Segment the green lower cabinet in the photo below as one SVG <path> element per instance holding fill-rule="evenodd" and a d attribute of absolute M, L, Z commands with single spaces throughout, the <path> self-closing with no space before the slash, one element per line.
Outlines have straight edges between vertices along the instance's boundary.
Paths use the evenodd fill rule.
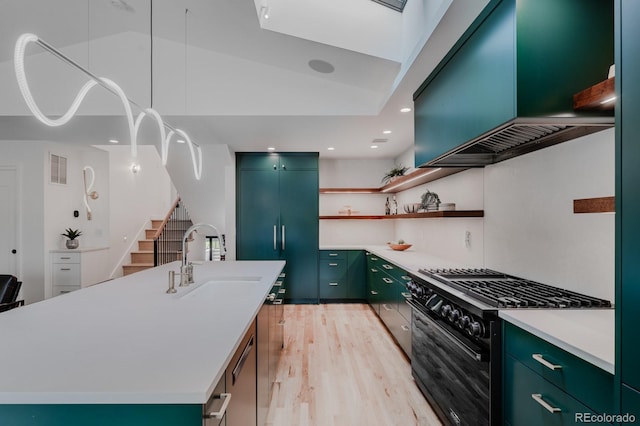
<path fill-rule="evenodd" d="M 614 379 L 613 375 L 578 357 L 505 321 L 503 327 L 503 348 L 504 352 L 503 373 L 504 390 L 503 395 L 505 424 L 518 425 L 566 425 L 580 423 L 592 423 L 595 415 L 616 413 L 614 397 Z M 601 422 L 595 424 L 609 424 Z"/>
<path fill-rule="evenodd" d="M 512 357 L 506 356 L 504 362 L 505 383 L 504 394 L 504 413 L 505 423 L 520 426 L 540 426 L 573 425 L 577 423 L 576 419 L 593 414 L 593 411 L 565 392 L 555 386 Z"/>
<path fill-rule="evenodd" d="M 362 301 L 366 299 L 366 266 L 364 252 L 359 250 L 321 250 L 319 264 L 319 292 L 321 302 L 339 302 Z"/>
<path fill-rule="evenodd" d="M 620 414 L 628 417 L 620 419 L 621 423 L 631 423 L 630 417 L 633 416 L 636 422 L 640 420 L 640 391 L 634 389 L 626 385 L 622 385 L 621 398 L 621 407 Z"/>
<path fill-rule="evenodd" d="M 172 404 L 162 405 L 130 404 L 122 405 L 100 404 L 66 405 L 43 405 L 0 405 L 0 424 L 14 426 L 138 426 L 143 425 L 166 426 L 201 426 L 203 422 L 203 405 L 191 404 Z"/>

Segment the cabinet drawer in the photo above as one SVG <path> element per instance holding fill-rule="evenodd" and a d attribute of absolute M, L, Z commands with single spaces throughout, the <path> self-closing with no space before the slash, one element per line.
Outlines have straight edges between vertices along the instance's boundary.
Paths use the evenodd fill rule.
<path fill-rule="evenodd" d="M 318 170 L 318 153 L 303 153 L 299 154 L 293 153 L 284 153 L 280 155 L 280 169 L 285 171 L 288 170 Z"/>
<path fill-rule="evenodd" d="M 205 419 L 204 426 L 221 426 L 226 424 L 225 414 L 221 412 L 226 399 L 229 395 L 225 393 L 225 377 L 223 376 L 214 389 L 213 393 L 205 405 L 204 408 Z M 222 418 L 210 416 L 213 413 L 219 413 Z"/>
<path fill-rule="evenodd" d="M 347 271 L 347 265 L 346 260 L 333 259 L 331 260 L 320 260 L 320 265 L 319 272 L 320 278 L 333 279 L 346 279 Z"/>
<path fill-rule="evenodd" d="M 347 289 L 346 282 L 342 280 L 320 279 L 320 299 L 347 299 Z"/>
<path fill-rule="evenodd" d="M 333 260 L 335 259 L 346 260 L 347 256 L 347 251 L 341 250 L 321 250 L 320 253 L 320 259 L 323 260 Z"/>
<path fill-rule="evenodd" d="M 505 381 L 504 398 L 505 402 L 504 409 L 505 423 L 516 425 L 543 425 L 547 426 L 575 424 L 575 413 L 592 413 L 593 411 L 512 357 L 505 356 Z"/>
<path fill-rule="evenodd" d="M 52 296 L 57 296 L 75 291 L 80 289 L 80 286 L 66 285 L 54 285 L 52 289 Z"/>
<path fill-rule="evenodd" d="M 612 412 L 614 408 L 613 392 L 614 388 L 613 376 L 603 370 L 509 323 L 505 323 L 505 335 L 504 344 L 505 352 L 542 377 L 572 395 L 598 413 Z"/>
<path fill-rule="evenodd" d="M 80 286 L 80 264 L 52 264 L 52 279 L 53 277 L 52 285 L 67 285 Z"/>
<path fill-rule="evenodd" d="M 80 253 L 52 253 L 52 263 L 56 264 L 57 263 L 80 263 Z"/>

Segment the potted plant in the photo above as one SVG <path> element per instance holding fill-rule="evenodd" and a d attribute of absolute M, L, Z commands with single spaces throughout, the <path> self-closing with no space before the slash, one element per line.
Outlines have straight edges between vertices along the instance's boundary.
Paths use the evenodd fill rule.
<path fill-rule="evenodd" d="M 402 176 L 406 173 L 409 168 L 410 167 L 405 167 L 401 165 L 397 165 L 384 175 L 382 179 L 382 183 L 386 185 L 396 178 Z"/>
<path fill-rule="evenodd" d="M 60 235 L 67 237 L 66 246 L 69 249 L 74 249 L 78 248 L 80 242 L 76 239 L 83 234 L 80 230 L 74 230 L 70 228 L 67 228 L 64 233 Z"/>
<path fill-rule="evenodd" d="M 431 192 L 428 189 L 421 197 L 421 204 L 422 204 L 421 208 L 426 211 L 431 211 L 438 210 L 438 207 L 441 202 L 437 193 Z"/>

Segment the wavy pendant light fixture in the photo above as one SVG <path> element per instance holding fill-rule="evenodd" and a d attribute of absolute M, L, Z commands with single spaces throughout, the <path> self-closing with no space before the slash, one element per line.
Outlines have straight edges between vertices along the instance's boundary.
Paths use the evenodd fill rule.
<path fill-rule="evenodd" d="M 20 36 L 16 43 L 14 54 L 14 65 L 17 82 L 22 95 L 29 109 L 36 118 L 47 126 L 55 127 L 64 125 L 75 115 L 80 105 L 90 90 L 97 85 L 101 86 L 120 98 L 124 107 L 128 123 L 131 145 L 131 153 L 134 159 L 137 155 L 137 135 L 143 118 L 150 116 L 157 122 L 160 134 L 162 164 L 166 166 L 168 157 L 169 147 L 172 137 L 178 133 L 188 144 L 190 151 L 194 173 L 196 180 L 200 180 L 202 172 L 202 152 L 200 146 L 192 142 L 187 133 L 180 129 L 174 128 L 163 121 L 159 113 L 151 108 L 144 108 L 128 98 L 122 89 L 114 82 L 106 78 L 98 77 L 69 58 L 34 34 L 27 33 Z M 24 60 L 26 48 L 29 43 L 36 43 L 44 49 L 65 62 L 80 70 L 90 78 L 81 88 L 68 110 L 59 119 L 51 119 L 42 112 L 35 101 L 31 92 L 26 78 Z M 133 119 L 132 105 L 141 111 L 135 120 Z M 169 129 L 168 135 L 165 129 Z"/>

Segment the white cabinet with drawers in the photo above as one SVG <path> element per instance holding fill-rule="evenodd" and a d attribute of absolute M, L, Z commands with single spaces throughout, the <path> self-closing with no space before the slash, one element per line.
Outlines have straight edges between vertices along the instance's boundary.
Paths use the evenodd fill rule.
<path fill-rule="evenodd" d="M 104 256 L 106 249 L 101 248 L 99 249 L 63 250 L 54 250 L 50 252 L 51 266 L 51 295 L 56 296 L 63 294 L 104 281 L 108 279 L 108 272 L 106 269 L 106 260 Z"/>

